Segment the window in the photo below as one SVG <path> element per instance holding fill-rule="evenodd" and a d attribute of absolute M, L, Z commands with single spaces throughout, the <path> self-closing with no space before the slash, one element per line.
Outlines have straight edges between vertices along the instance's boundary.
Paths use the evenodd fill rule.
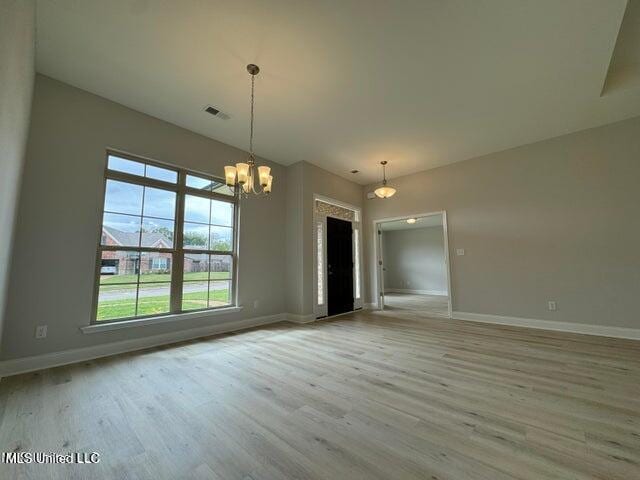
<path fill-rule="evenodd" d="M 356 300 L 361 298 L 360 289 L 360 247 L 359 232 L 359 228 L 355 227 L 353 231 L 353 244 L 354 266 L 354 273 L 355 293 L 354 297 Z"/>
<path fill-rule="evenodd" d="M 317 305 L 324 305 L 324 220 L 316 223 L 316 241 L 317 269 Z"/>
<path fill-rule="evenodd" d="M 151 259 L 150 260 L 149 264 L 150 262 L 149 268 L 153 270 L 168 270 L 169 268 L 170 259 L 166 257 L 156 257 Z"/>
<path fill-rule="evenodd" d="M 237 207 L 233 191 L 218 179 L 172 167 L 158 165 L 121 154 L 108 153 L 102 225 L 98 250 L 96 322 L 112 321 L 229 306 L 234 304 L 234 267 L 236 263 L 236 229 Z"/>

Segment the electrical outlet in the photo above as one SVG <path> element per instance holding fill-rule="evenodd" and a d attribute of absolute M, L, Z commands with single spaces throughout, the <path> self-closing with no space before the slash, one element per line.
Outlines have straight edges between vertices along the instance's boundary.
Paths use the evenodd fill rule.
<path fill-rule="evenodd" d="M 465 250 L 462 248 L 458 248 L 460 249 L 456 249 L 456 254 L 459 256 L 464 256 L 465 254 Z"/>
<path fill-rule="evenodd" d="M 256 309 L 260 308 L 259 307 L 260 301 L 258 300 L 254 300 L 253 304 L 253 308 Z"/>
<path fill-rule="evenodd" d="M 551 311 L 555 311 L 557 310 L 557 306 L 556 301 L 548 301 L 548 310 Z"/>
<path fill-rule="evenodd" d="M 36 326 L 35 337 L 36 339 L 46 338 L 47 334 L 47 325 Z"/>

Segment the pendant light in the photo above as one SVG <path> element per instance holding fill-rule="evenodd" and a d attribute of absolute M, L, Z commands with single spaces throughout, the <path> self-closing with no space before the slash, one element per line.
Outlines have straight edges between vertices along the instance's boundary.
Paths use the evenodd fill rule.
<path fill-rule="evenodd" d="M 381 163 L 383 170 L 383 179 L 382 186 L 377 188 L 374 192 L 377 197 L 382 198 L 388 198 L 392 196 L 396 193 L 396 189 L 387 185 L 386 172 L 385 168 L 387 164 L 387 161 L 383 161 L 379 163 Z"/>
<path fill-rule="evenodd" d="M 266 166 L 262 166 L 256 167 L 253 149 L 254 117 L 254 95 L 255 77 L 260 71 L 259 66 L 250 63 L 246 68 L 251 76 L 250 122 L 249 149 L 249 155 L 246 162 L 238 163 L 234 166 L 224 166 L 226 185 L 234 189 L 238 183 L 239 187 L 237 190 L 238 195 L 245 198 L 251 195 L 263 195 L 271 193 L 273 178 L 270 174 L 270 167 Z M 259 190 L 256 189 L 256 182 L 259 182 Z"/>

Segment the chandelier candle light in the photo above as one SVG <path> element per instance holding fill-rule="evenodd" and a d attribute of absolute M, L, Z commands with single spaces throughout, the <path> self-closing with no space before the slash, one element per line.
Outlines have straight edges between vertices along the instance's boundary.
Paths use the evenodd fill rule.
<path fill-rule="evenodd" d="M 377 188 L 374 192 L 376 196 L 383 199 L 388 198 L 392 196 L 396 193 L 396 189 L 387 185 L 385 166 L 387 165 L 387 161 L 380 161 L 383 169 L 383 179 L 382 186 Z"/>
<path fill-rule="evenodd" d="M 260 195 L 271 193 L 273 178 L 270 174 L 270 167 L 266 166 L 262 166 L 256 167 L 253 149 L 254 115 L 254 91 L 255 77 L 260 71 L 259 66 L 250 63 L 246 68 L 251 76 L 250 127 L 249 150 L 249 155 L 246 163 L 238 163 L 234 166 L 224 166 L 225 176 L 227 186 L 235 189 L 236 183 L 241 187 L 238 191 L 239 196 L 247 197 L 251 194 Z M 262 190 L 256 190 L 256 181 L 258 181 Z"/>

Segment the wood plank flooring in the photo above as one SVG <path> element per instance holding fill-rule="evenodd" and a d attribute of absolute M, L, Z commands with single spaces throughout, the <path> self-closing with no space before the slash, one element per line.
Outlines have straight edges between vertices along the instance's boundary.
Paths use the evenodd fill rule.
<path fill-rule="evenodd" d="M 385 309 L 399 313 L 406 311 L 411 311 L 416 314 L 421 314 L 422 316 L 435 317 L 448 317 L 448 297 L 439 295 L 416 294 L 398 293 L 385 293 L 384 299 Z"/>
<path fill-rule="evenodd" d="M 484 480 L 529 479 L 640 479 L 640 342 L 478 324 L 388 312 L 364 312 L 306 325 L 282 324 L 2 379 L 0 383 L 0 451 L 100 452 L 102 461 L 95 465 L 0 465 L 0 478 L 5 479 L 311 479 L 463 479 Z"/>

